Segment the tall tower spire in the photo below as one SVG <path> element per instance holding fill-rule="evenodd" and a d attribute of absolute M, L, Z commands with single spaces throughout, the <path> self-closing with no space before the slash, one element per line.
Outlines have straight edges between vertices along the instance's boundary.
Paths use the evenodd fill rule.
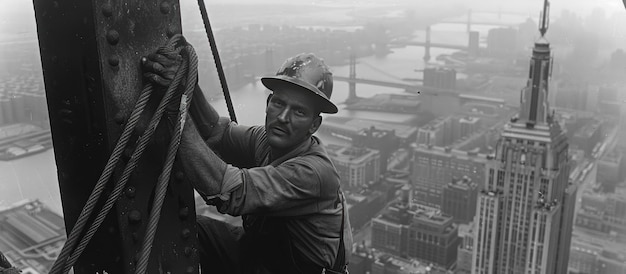
<path fill-rule="evenodd" d="M 541 36 L 535 43 L 530 63 L 529 76 L 526 87 L 522 89 L 520 101 L 520 122 L 526 123 L 527 127 L 533 127 L 538 124 L 546 124 L 551 122 L 550 112 L 548 100 L 548 86 L 551 75 L 551 69 L 552 61 L 550 47 L 549 43 L 544 36 L 547 31 L 549 24 L 549 4 L 548 0 L 544 0 L 543 12 L 541 14 L 539 29 Z"/>
<path fill-rule="evenodd" d="M 530 64 L 529 78 L 521 93 L 521 103 L 519 117 L 506 125 L 496 147 L 495 155 L 486 164 L 486 177 L 478 197 L 474 231 L 474 240 L 472 264 L 472 273 L 479 274 L 513 273 L 558 274 L 567 272 L 570 245 L 577 189 L 577 185 L 569 183 L 569 162 L 567 136 L 549 110 L 547 98 L 551 64 L 550 46 L 544 36 L 548 28 L 548 1 L 544 0 L 544 5 L 539 28 L 541 36 L 535 43 Z"/>
<path fill-rule="evenodd" d="M 544 5 L 543 10 L 540 15 L 540 19 L 539 30 L 541 34 L 541 37 L 544 37 L 545 33 L 546 33 L 549 26 L 549 7 L 550 5 L 548 0 L 544 0 Z"/>

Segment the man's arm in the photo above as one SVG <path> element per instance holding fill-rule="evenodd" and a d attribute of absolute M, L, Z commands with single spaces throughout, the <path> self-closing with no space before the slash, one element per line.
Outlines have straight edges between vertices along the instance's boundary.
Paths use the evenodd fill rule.
<path fill-rule="evenodd" d="M 196 84 L 192 100 L 190 106 L 189 110 L 189 114 L 192 118 L 194 120 L 194 124 L 198 132 L 204 141 L 216 138 L 218 134 L 223 133 L 219 131 L 214 131 L 214 129 L 218 123 L 220 116 L 213 107 L 209 104 L 205 98 L 203 93 L 200 87 Z"/>
<path fill-rule="evenodd" d="M 219 158 L 205 142 L 205 138 L 203 138 L 196 127 L 194 119 L 187 119 L 183 132 L 178 152 L 177 160 L 181 163 L 186 176 L 191 182 L 193 186 L 198 192 L 204 196 L 211 196 L 219 194 L 226 169 L 227 164 Z M 204 132 L 210 136 L 210 132 Z"/>
<path fill-rule="evenodd" d="M 226 163 L 208 147 L 196 129 L 193 119 L 189 119 L 184 129 L 179 149 L 178 160 L 182 165 L 187 178 L 206 201 L 217 206 L 220 212 L 236 216 L 253 213 L 260 213 L 283 216 L 298 215 L 318 212 L 320 199 L 334 199 L 338 186 L 338 176 L 336 172 L 331 172 L 333 166 L 314 156 L 298 157 L 276 166 L 269 165 L 261 167 L 247 168 L 238 168 Z M 323 197 L 324 193 L 333 193 L 333 197 Z"/>
<path fill-rule="evenodd" d="M 224 176 L 225 186 L 234 185 L 239 187 L 224 187 L 232 190 L 228 195 L 226 200 L 216 203 L 220 212 L 235 216 L 250 214 L 263 214 L 273 216 L 296 216 L 317 213 L 326 208 L 334 207 L 337 200 L 337 192 L 339 188 L 339 177 L 330 164 L 317 156 L 310 155 L 297 157 L 275 166 L 271 165 L 247 169 L 240 169 L 234 173 L 229 166 Z"/>
<path fill-rule="evenodd" d="M 189 117 L 184 127 L 178 152 L 177 159 L 196 190 L 205 195 L 213 195 L 219 193 L 226 165 L 211 149 L 208 144 L 219 146 L 227 123 L 220 123 L 220 117 L 213 107 L 207 102 L 201 89 L 196 82 L 193 98 L 189 107 Z M 162 54 L 158 51 L 141 59 L 142 67 L 144 71 L 144 77 L 155 84 L 161 90 L 165 90 L 170 84 L 180 64 L 181 57 L 177 54 Z M 166 109 L 164 114 L 172 127 L 178 116 L 179 99 L 174 99 Z M 179 98 L 179 94 L 173 98 Z"/>

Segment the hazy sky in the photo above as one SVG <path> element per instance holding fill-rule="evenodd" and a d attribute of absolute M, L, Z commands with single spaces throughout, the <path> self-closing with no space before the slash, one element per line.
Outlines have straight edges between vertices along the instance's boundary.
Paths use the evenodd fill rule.
<path fill-rule="evenodd" d="M 209 13 L 211 17 L 211 5 L 246 4 L 260 5 L 267 4 L 269 10 L 273 9 L 268 5 L 282 4 L 304 4 L 315 5 L 319 8 L 327 5 L 358 8 L 362 8 L 385 5 L 410 8 L 421 11 L 445 7 L 456 7 L 467 8 L 477 11 L 509 11 L 531 16 L 536 19 L 543 5 L 543 0 L 440 0 L 436 1 L 428 0 L 204 0 L 209 7 Z M 35 18 L 32 0 L 0 0 L 0 38 L 0 42 L 13 39 L 16 35 L 21 35 L 25 33 L 32 34 L 36 33 Z M 570 10 L 584 17 L 589 14 L 597 8 L 603 9 L 605 13 L 609 18 L 613 16 L 626 19 L 626 11 L 622 0 L 551 0 L 551 16 L 553 20 L 559 16 L 562 10 Z M 182 6 L 197 6 L 197 0 L 179 0 Z M 259 7 L 259 19 L 263 17 L 263 8 Z M 215 24 L 221 22 L 216 21 L 213 27 L 220 28 Z M 49 0 L 33 0 L 36 1 L 51 1 Z M 250 20 L 253 15 L 248 15 Z M 222 9 L 227 11 L 230 9 Z"/>
<path fill-rule="evenodd" d="M 486 7 L 493 7 L 493 10 L 517 10 L 521 12 L 528 12 L 534 10 L 538 11 L 541 7 L 543 2 L 542 0 L 442 0 L 436 1 L 414 0 L 205 0 L 207 5 L 220 4 L 234 4 L 238 3 L 247 4 L 261 4 L 265 3 L 270 4 L 311 4 L 315 3 L 320 4 L 329 3 L 359 6 L 365 4 L 391 4 L 411 5 L 419 8 L 428 9 L 429 6 L 438 5 L 460 4 L 469 7 L 474 6 L 483 8 Z M 564 9 L 575 11 L 583 15 L 590 12 L 597 7 L 604 9 L 608 15 L 616 12 L 620 12 L 626 14 L 622 0 L 552 0 L 551 3 L 553 11 L 559 12 Z M 3 15 L 16 12 L 32 12 L 32 0 L 0 0 L 0 18 L 7 18 Z M 196 3 L 196 0 L 179 0 L 182 2 L 186 1 Z M 0 19 L 0 23 L 5 22 L 5 19 Z M 34 0 L 37 1 L 49 1 L 47 0 Z"/>

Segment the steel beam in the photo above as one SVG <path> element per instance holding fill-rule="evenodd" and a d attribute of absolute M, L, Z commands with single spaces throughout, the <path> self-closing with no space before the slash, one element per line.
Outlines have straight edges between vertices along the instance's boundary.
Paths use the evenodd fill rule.
<path fill-rule="evenodd" d="M 177 0 L 34 0 L 35 11 L 44 79 L 65 222 L 68 233 L 73 227 L 118 138 L 142 88 L 142 79 L 139 61 L 141 57 L 153 52 L 173 34 L 181 32 L 180 4 Z M 164 146 L 151 143 L 121 197 L 74 267 L 75 273 L 130 273 L 134 271 L 138 251 L 142 242 L 153 197 L 153 191 L 165 157 Z M 194 198 L 192 189 L 179 169 L 175 167 L 163 208 L 149 263 L 148 273 L 198 273 L 198 264 Z M 157 138 L 162 141 L 168 138 L 165 131 L 157 130 Z M 119 166 L 113 180 L 121 174 Z M 154 101 L 146 108 L 154 109 Z M 141 119 L 144 127 L 148 119 Z M 128 159 L 124 158 L 120 164 L 125 164 Z"/>

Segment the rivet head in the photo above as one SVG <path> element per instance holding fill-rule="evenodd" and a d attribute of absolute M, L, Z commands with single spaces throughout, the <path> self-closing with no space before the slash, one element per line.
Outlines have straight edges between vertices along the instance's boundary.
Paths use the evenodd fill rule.
<path fill-rule="evenodd" d="M 189 208 L 185 206 L 186 207 L 181 208 L 179 211 L 179 218 L 182 220 L 186 219 L 188 217 L 189 213 Z"/>
<path fill-rule="evenodd" d="M 129 223 L 133 224 L 137 224 L 141 222 L 142 217 L 141 216 L 141 212 L 137 210 L 133 210 L 129 213 L 128 217 Z"/>
<path fill-rule="evenodd" d="M 181 231 L 181 235 L 183 239 L 185 239 L 189 238 L 190 235 L 191 237 L 191 233 L 190 229 L 186 228 L 185 228 Z"/>
<path fill-rule="evenodd" d="M 106 3 L 102 5 L 102 14 L 106 17 L 111 17 L 113 13 L 113 9 L 111 4 L 110 3 Z"/>
<path fill-rule="evenodd" d="M 167 28 L 166 35 L 171 38 L 173 36 L 177 34 L 178 34 L 179 31 L 177 27 L 173 25 L 171 25 Z"/>
<path fill-rule="evenodd" d="M 136 188 L 132 186 L 131 186 L 127 188 L 125 192 L 127 197 L 130 198 L 134 198 L 136 195 Z"/>
<path fill-rule="evenodd" d="M 119 65 L 119 61 L 120 61 L 118 57 L 117 56 L 113 56 L 109 58 L 108 61 L 109 64 L 114 67 Z"/>
<path fill-rule="evenodd" d="M 72 111 L 72 110 L 64 108 L 64 109 L 59 110 L 59 114 L 65 117 L 67 117 L 71 116 L 73 112 Z"/>
<path fill-rule="evenodd" d="M 183 253 L 184 251 L 184 255 L 188 257 L 192 255 L 192 251 L 193 251 L 191 247 L 185 247 Z"/>
<path fill-rule="evenodd" d="M 170 12 L 171 8 L 170 4 L 169 3 L 164 1 L 160 5 L 160 11 L 164 14 L 168 14 Z"/>
<path fill-rule="evenodd" d="M 186 268 L 186 273 L 194 273 L 195 269 L 193 266 L 190 266 Z"/>
<path fill-rule="evenodd" d="M 110 45 L 116 45 L 119 41 L 119 33 L 115 30 L 109 30 L 106 35 L 106 38 Z"/>
<path fill-rule="evenodd" d="M 139 237 L 137 232 L 133 232 L 131 235 L 131 237 L 134 243 L 135 241 L 135 243 L 139 242 Z"/>

